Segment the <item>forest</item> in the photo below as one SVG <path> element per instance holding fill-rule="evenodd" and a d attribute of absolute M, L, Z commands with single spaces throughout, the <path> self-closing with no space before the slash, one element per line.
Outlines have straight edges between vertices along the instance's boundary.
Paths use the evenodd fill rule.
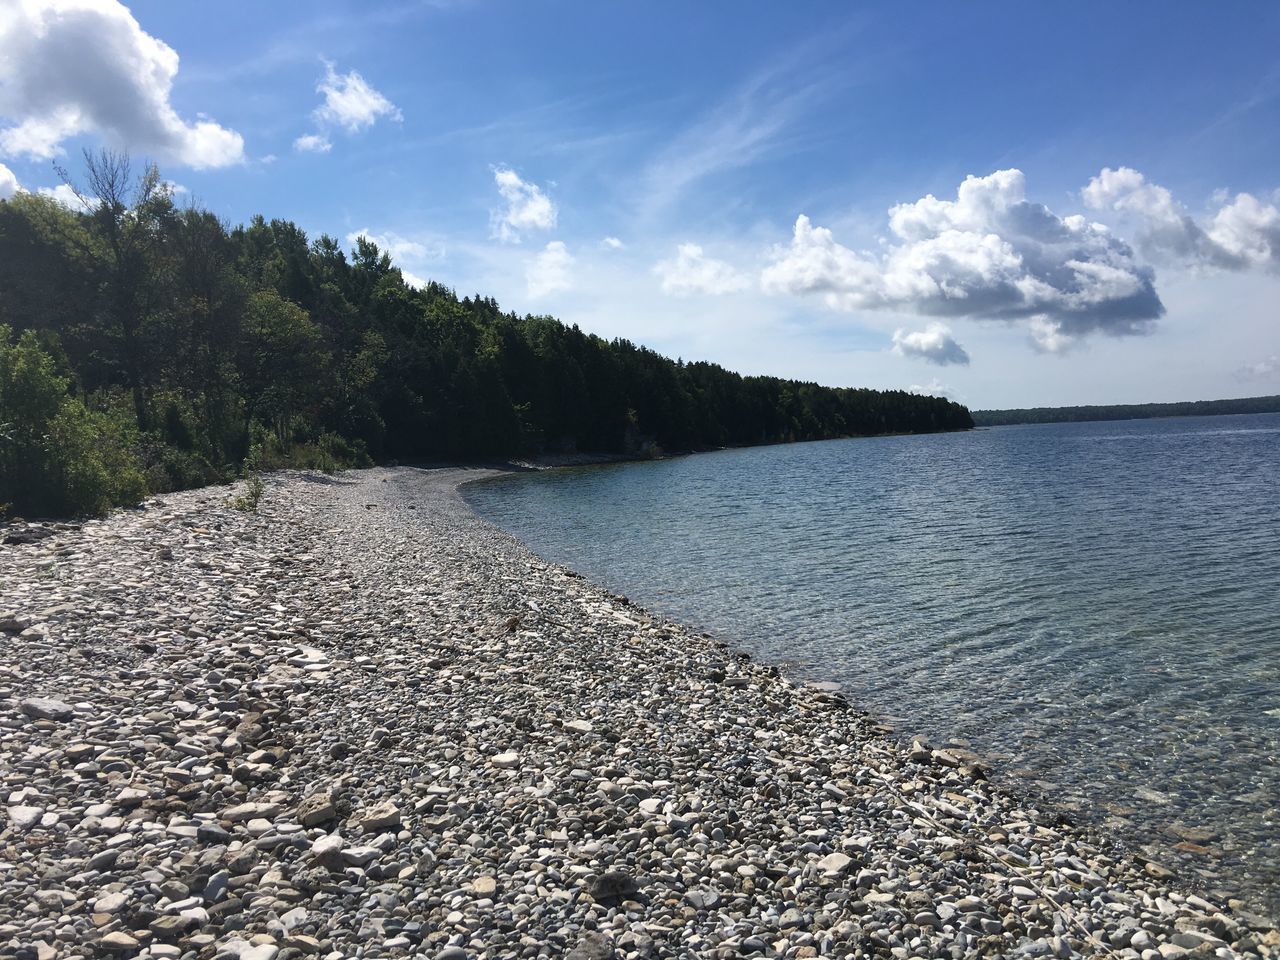
<path fill-rule="evenodd" d="M 1090 405 L 1086 406 L 973 411 L 972 416 L 976 426 L 1139 419 L 1171 417 L 1269 413 L 1280 412 L 1280 395 L 1249 398 L 1120 405 Z"/>
<path fill-rule="evenodd" d="M 91 515 L 154 493 L 232 480 L 248 471 L 290 466 L 330 470 L 384 461 L 496 460 L 549 453 L 587 452 L 647 456 L 724 447 L 865 435 L 970 429 L 970 411 L 948 400 L 896 391 L 828 387 L 770 377 L 738 375 L 712 363 L 674 361 L 622 338 L 608 341 L 548 317 L 505 312 L 488 296 L 463 296 L 436 282 L 410 287 L 385 252 L 361 238 L 350 252 L 327 234 L 312 240 L 291 221 L 259 217 L 233 228 L 199 206 L 179 204 L 153 164 L 136 171 L 126 154 L 86 153 L 80 212 L 40 194 L 20 193 L 0 203 L 0 507 L 24 516 Z"/>

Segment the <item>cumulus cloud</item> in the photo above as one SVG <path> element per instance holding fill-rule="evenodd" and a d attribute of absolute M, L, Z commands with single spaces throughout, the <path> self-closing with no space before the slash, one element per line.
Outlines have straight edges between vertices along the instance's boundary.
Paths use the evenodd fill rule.
<path fill-rule="evenodd" d="M 12 197 L 22 189 L 16 176 L 5 164 L 0 164 L 0 200 L 5 200 Z"/>
<path fill-rule="evenodd" d="M 1065 329 L 1062 323 L 1044 316 L 1031 317 L 1028 326 L 1032 345 L 1038 352 L 1064 354 L 1079 344 L 1079 336 Z"/>
<path fill-rule="evenodd" d="M 1244 366 L 1235 371 L 1236 379 L 1242 381 L 1267 381 L 1280 379 L 1280 355 L 1272 355 L 1259 361 Z"/>
<path fill-rule="evenodd" d="M 90 212 L 94 207 L 93 203 L 87 198 L 82 198 L 73 188 L 66 184 L 60 184 L 55 187 L 40 187 L 37 192 L 41 195 L 51 198 L 66 208 L 76 212 Z"/>
<path fill-rule="evenodd" d="M 314 118 L 320 125 L 343 128 L 347 133 L 354 133 L 371 126 L 382 116 L 398 122 L 403 119 L 401 112 L 391 101 L 373 87 L 355 70 L 342 74 L 337 73 L 332 63 L 325 62 L 325 74 L 317 84 L 317 91 L 323 95 L 324 101 L 313 113 Z"/>
<path fill-rule="evenodd" d="M 501 167 L 494 170 L 495 185 L 506 204 L 505 210 L 495 211 L 492 216 L 494 236 L 505 242 L 520 242 L 522 231 L 553 229 L 557 222 L 557 207 L 537 184 L 523 180 L 513 169 Z"/>
<path fill-rule="evenodd" d="M 1127 167 L 1105 168 L 1082 190 L 1082 199 L 1091 209 L 1116 213 L 1138 225 L 1138 247 L 1153 261 L 1212 266 L 1229 270 L 1262 269 L 1280 272 L 1280 209 L 1247 193 L 1240 193 L 1233 198 L 1224 193 L 1219 195 L 1217 212 L 1200 222 L 1175 200 L 1168 188 L 1149 182 L 1141 172 Z"/>
<path fill-rule="evenodd" d="M 332 148 L 332 143 L 328 137 L 322 134 L 305 134 L 296 138 L 293 143 L 294 149 L 301 152 L 328 153 Z"/>
<path fill-rule="evenodd" d="M 601 246 L 610 250 L 619 250 L 624 248 L 625 244 L 619 238 L 612 236 L 607 236 L 602 239 Z"/>
<path fill-rule="evenodd" d="M 0 130 L 0 153 L 46 159 L 63 154 L 62 141 L 82 133 L 96 133 L 115 146 L 145 151 L 163 160 L 198 168 L 220 167 L 244 161 L 243 136 L 206 118 L 186 122 L 170 104 L 170 91 L 179 67 L 179 55 L 165 43 L 145 32 L 127 8 L 115 0 L 11 0 L 5 4 L 0 27 L 0 116 L 14 124 Z"/>
<path fill-rule="evenodd" d="M 676 257 L 658 262 L 654 268 L 654 273 L 660 278 L 662 292 L 676 296 L 687 296 L 693 294 L 707 294 L 718 295 L 739 292 L 751 286 L 751 280 L 726 262 L 706 256 L 701 246 L 692 242 L 678 245 Z"/>
<path fill-rule="evenodd" d="M 546 244 L 545 248 L 529 261 L 526 267 L 527 294 L 532 298 L 538 298 L 557 291 L 568 290 L 571 286 L 570 270 L 576 259 L 568 252 L 566 245 L 560 241 L 552 241 Z"/>
<path fill-rule="evenodd" d="M 923 330 L 909 332 L 900 328 L 893 334 L 893 351 L 901 356 L 917 358 L 942 366 L 952 364 L 969 365 L 970 356 L 960 343 L 952 337 L 950 329 L 943 323 L 931 323 Z"/>
<path fill-rule="evenodd" d="M 776 249 L 760 280 L 765 292 L 818 296 L 831 309 L 850 311 L 880 309 L 976 319 L 1036 321 L 1053 326 L 1063 337 L 1076 338 L 1096 331 L 1117 336 L 1144 333 L 1164 311 L 1150 268 L 1138 263 L 1131 248 L 1105 227 L 1079 216 L 1058 217 L 1043 205 L 1026 200 L 1024 175 L 1014 168 L 982 177 L 969 176 L 960 186 L 953 201 L 930 196 L 890 209 L 889 224 L 893 237 L 879 253 L 857 252 L 838 243 L 829 229 L 813 225 L 807 216 L 797 218 L 791 244 Z"/>

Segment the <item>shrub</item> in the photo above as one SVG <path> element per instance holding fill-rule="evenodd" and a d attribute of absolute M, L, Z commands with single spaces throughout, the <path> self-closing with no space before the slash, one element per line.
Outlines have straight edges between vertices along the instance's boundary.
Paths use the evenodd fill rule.
<path fill-rule="evenodd" d="M 0 326 L 0 499 L 16 513 L 39 516 L 101 515 L 114 506 L 136 504 L 147 492 L 136 451 L 134 434 L 129 424 L 107 412 L 89 410 L 80 399 L 69 395 L 67 378 L 59 376 L 53 359 L 30 330 L 14 341 L 8 327 Z"/>

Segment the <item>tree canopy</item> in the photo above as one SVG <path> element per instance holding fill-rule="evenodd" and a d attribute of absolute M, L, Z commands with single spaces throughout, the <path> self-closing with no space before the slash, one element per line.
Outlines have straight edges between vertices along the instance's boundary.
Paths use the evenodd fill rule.
<path fill-rule="evenodd" d="M 1248 398 L 1139 404 L 1098 405 L 974 411 L 972 416 L 977 426 L 1067 422 L 1101 421 L 1171 417 L 1269 413 L 1280 412 L 1280 395 Z"/>
<path fill-rule="evenodd" d="M 675 361 L 625 339 L 606 340 L 546 316 L 514 314 L 484 295 L 462 296 L 436 282 L 411 287 L 385 253 L 363 237 L 349 253 L 330 235 L 311 240 L 294 222 L 260 217 L 232 228 L 204 209 L 178 206 L 153 165 L 134 175 L 127 156 L 105 152 L 88 156 L 83 213 L 26 192 L 0 203 L 0 318 L 6 350 L 45 356 L 46 379 L 102 425 L 116 423 L 118 444 L 131 447 L 152 491 L 212 482 L 232 474 L 251 452 L 264 462 L 322 466 L 383 460 L 484 459 L 571 452 L 642 454 L 861 435 L 967 429 L 973 424 L 967 409 L 948 400 L 899 391 L 835 388 L 763 376 L 741 376 L 712 363 Z M 19 490 L 0 490 L 0 499 L 23 509 L 38 501 Z M 2 409 L 0 422 L 15 422 L 13 409 Z"/>

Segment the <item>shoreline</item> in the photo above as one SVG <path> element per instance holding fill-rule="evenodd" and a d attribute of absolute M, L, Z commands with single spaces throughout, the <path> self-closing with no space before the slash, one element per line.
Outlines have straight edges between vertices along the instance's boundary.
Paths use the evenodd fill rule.
<path fill-rule="evenodd" d="M 282 960 L 300 956 L 553 957 L 912 955 L 1250 956 L 1280 942 L 1263 922 L 1197 896 L 1096 844 L 1097 836 L 981 778 L 970 759 L 902 743 L 846 700 L 621 599 L 537 555 L 469 510 L 457 487 L 500 471 L 402 468 L 270 477 L 258 515 L 226 509 L 226 487 L 167 495 L 139 510 L 60 529 L 41 541 L 0 548 L 9 661 L 0 672 L 0 771 L 10 796 L 0 831 L 0 859 L 17 869 L 0 887 L 0 943 L 39 955 L 117 955 Z"/>
<path fill-rule="evenodd" d="M 1181 891 L 1223 900 L 1229 899 L 1255 918 L 1273 926 L 1280 926 L 1280 919 L 1260 903 L 1248 900 L 1242 892 L 1231 898 L 1227 892 L 1210 890 L 1201 875 L 1167 867 L 1168 862 L 1141 851 L 1138 837 L 1117 834 L 1092 813 L 1059 805 L 1051 795 L 1051 784 L 1037 783 L 1034 772 L 1015 770 L 972 749 L 971 744 L 962 741 L 963 747 L 947 740 L 940 750 L 976 772 L 1021 803 L 1042 806 L 1049 817 L 1089 838 L 1101 847 L 1141 865 L 1150 864 L 1155 877 L 1165 877 Z M 886 716 L 860 702 L 841 685 L 807 662 L 761 658 L 738 640 L 680 620 L 677 615 L 651 610 L 629 596 L 616 595 L 606 585 L 593 582 L 589 575 L 564 563 L 553 564 L 596 585 L 600 590 L 637 610 L 672 623 L 737 655 L 782 673 L 792 684 L 839 697 L 847 709 L 854 711 L 871 723 L 876 731 L 896 741 L 904 750 L 920 746 L 935 751 L 936 739 L 912 732 L 906 718 Z M 520 474 L 521 470 L 497 469 L 489 476 L 462 480 L 456 487 L 460 496 L 463 487 L 476 483 L 485 483 Z M 496 528 L 538 557 L 534 546 L 478 513 L 479 520 Z M 535 471 L 599 465 L 602 461 L 586 460 L 579 462 L 532 466 Z M 645 462 L 628 459 L 614 462 Z M 468 510 L 476 514 L 463 497 Z"/>
<path fill-rule="evenodd" d="M 1168 876 L 1180 890 L 1231 903 L 1270 925 L 1280 925 L 1280 916 L 1274 903 L 1257 894 L 1268 887 L 1222 881 L 1232 871 L 1203 872 L 1177 857 L 1177 850 L 1160 849 L 1188 839 L 1184 834 L 1151 828 L 1145 833 L 1128 823 L 1119 828 L 1109 822 L 1105 805 L 1110 798 L 1104 791 L 1094 806 L 1078 795 L 1069 802 L 1057 794 L 1063 781 L 1047 782 L 1042 772 L 985 754 L 981 746 L 937 726 L 923 732 L 906 714 L 889 714 L 860 700 L 857 694 L 831 678 L 832 674 L 809 661 L 760 654 L 730 629 L 720 630 L 697 619 L 697 613 L 679 609 L 649 609 L 620 580 L 611 583 L 592 581 L 589 562 L 580 570 L 568 560 L 547 561 L 593 583 L 609 595 L 623 599 L 635 609 L 677 624 L 683 630 L 725 645 L 727 649 L 782 672 L 792 683 L 842 696 L 847 704 L 907 749 L 919 743 L 951 754 L 965 765 L 978 768 L 1001 789 L 1023 803 L 1043 807 L 1048 815 L 1090 837 L 1094 843 L 1140 865 L 1150 864 L 1158 876 Z M 472 484 L 486 484 L 518 476 L 521 470 L 496 470 L 494 475 L 460 481 L 458 491 Z M 497 528 L 539 557 L 534 546 L 479 511 L 480 520 Z M 1188 828 L 1175 814 L 1173 826 L 1209 834 L 1199 825 Z M 557 464 L 539 469 L 560 469 L 597 464 L 586 462 L 579 464 Z M 1206 845 L 1194 851 L 1208 859 L 1211 852 Z M 1212 840 L 1195 837 L 1196 844 L 1209 844 Z M 623 597 L 614 590 L 626 591 Z"/>

